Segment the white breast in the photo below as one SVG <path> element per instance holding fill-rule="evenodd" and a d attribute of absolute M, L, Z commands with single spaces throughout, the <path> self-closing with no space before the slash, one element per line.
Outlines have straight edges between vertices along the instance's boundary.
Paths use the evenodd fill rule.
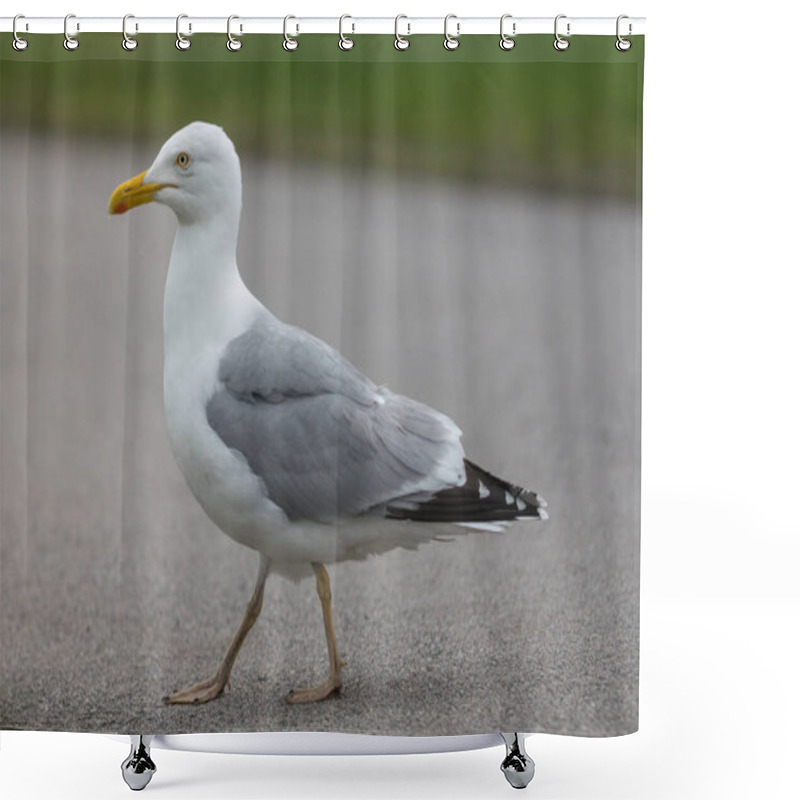
<path fill-rule="evenodd" d="M 218 378 L 219 361 L 229 342 L 247 330 L 261 307 L 240 279 L 234 263 L 225 274 L 215 275 L 202 272 L 202 263 L 185 243 L 179 247 L 180 232 L 172 254 L 165 293 L 164 318 L 164 399 L 167 427 L 176 460 L 193 494 L 209 516 L 223 532 L 242 544 L 261 550 L 269 530 L 286 525 L 286 516 L 266 497 L 262 481 L 253 474 L 243 456 L 227 447 L 208 424 L 206 409 L 209 398 L 221 387 Z"/>

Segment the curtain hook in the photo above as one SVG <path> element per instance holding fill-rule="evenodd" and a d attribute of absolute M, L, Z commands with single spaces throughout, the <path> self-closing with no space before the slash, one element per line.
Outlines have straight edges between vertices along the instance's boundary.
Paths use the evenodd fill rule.
<path fill-rule="evenodd" d="M 12 29 L 13 35 L 13 48 L 18 51 L 23 51 L 27 48 L 29 43 L 26 39 L 20 37 L 17 32 L 17 22 L 21 19 L 25 19 L 25 15 L 17 14 L 13 19 Z M 28 26 L 26 22 L 25 27 L 27 32 Z"/>
<path fill-rule="evenodd" d="M 354 40 L 345 36 L 343 32 L 343 24 L 345 19 L 352 19 L 351 15 L 345 14 L 339 18 L 339 46 L 341 50 L 348 51 L 354 47 Z M 355 32 L 355 24 L 351 22 L 352 28 L 351 32 Z"/>
<path fill-rule="evenodd" d="M 78 39 L 69 34 L 68 27 L 69 20 L 77 18 L 75 14 L 67 14 L 64 19 L 64 40 L 63 44 L 64 48 L 70 51 L 73 51 L 77 49 L 79 45 Z M 79 23 L 76 23 L 76 32 L 80 31 Z"/>
<path fill-rule="evenodd" d="M 445 49 L 452 51 L 456 50 L 460 44 L 458 37 L 460 34 L 460 22 L 456 21 L 456 35 L 454 36 L 448 32 L 448 24 L 451 19 L 457 19 L 457 14 L 449 14 L 445 17 L 444 24 L 444 42 L 443 42 Z"/>
<path fill-rule="evenodd" d="M 176 48 L 182 51 L 188 50 L 191 45 L 191 40 L 182 34 L 180 28 L 181 19 L 188 19 L 188 14 L 179 14 L 176 19 Z M 189 31 L 191 34 L 191 21 L 189 24 Z"/>
<path fill-rule="evenodd" d="M 284 18 L 283 31 L 284 39 L 283 48 L 288 51 L 293 51 L 297 49 L 299 45 L 298 39 L 288 35 L 288 21 L 297 18 L 292 15 L 288 15 Z M 296 25 L 296 33 L 299 33 L 299 25 Z"/>
<path fill-rule="evenodd" d="M 500 48 L 506 51 L 513 49 L 515 46 L 515 41 L 513 37 L 516 35 L 516 23 L 512 21 L 512 32 L 511 36 L 507 35 L 504 30 L 505 20 L 512 19 L 512 14 L 503 14 L 500 20 L 500 40 L 499 44 Z"/>
<path fill-rule="evenodd" d="M 567 18 L 567 15 L 560 14 L 555 17 L 554 30 L 555 39 L 554 44 L 555 49 L 562 51 L 566 50 L 570 44 L 569 40 L 560 35 L 558 30 L 559 20 Z M 570 36 L 570 23 L 567 21 L 567 36 Z"/>
<path fill-rule="evenodd" d="M 397 50 L 402 51 L 407 50 L 410 46 L 410 39 L 403 37 L 399 34 L 399 21 L 402 19 L 408 19 L 406 15 L 402 14 L 395 17 L 395 40 L 394 45 Z M 407 36 L 411 35 L 410 27 L 410 23 L 407 23 Z"/>
<path fill-rule="evenodd" d="M 621 37 L 620 28 L 620 24 L 623 19 L 629 19 L 628 15 L 621 15 L 617 18 L 616 27 L 616 32 L 617 40 L 615 44 L 616 47 L 619 51 L 624 52 L 628 50 L 632 47 L 632 43 L 629 39 Z M 628 27 L 628 35 L 631 35 L 632 31 L 632 26 L 629 22 Z"/>
<path fill-rule="evenodd" d="M 135 19 L 134 15 L 130 14 L 126 14 L 123 18 L 122 25 L 122 37 L 121 47 L 127 51 L 135 50 L 138 45 L 138 41 L 127 33 L 127 21 L 130 19 Z M 135 23 L 135 29 L 138 33 L 138 23 Z"/>
<path fill-rule="evenodd" d="M 232 34 L 231 25 L 233 20 L 239 19 L 238 15 L 232 15 L 228 17 L 227 26 L 227 38 L 228 40 L 226 45 L 229 51 L 234 52 L 238 51 L 242 48 L 243 44 L 240 38 L 237 37 Z M 240 23 L 240 34 L 242 33 L 243 27 Z"/>

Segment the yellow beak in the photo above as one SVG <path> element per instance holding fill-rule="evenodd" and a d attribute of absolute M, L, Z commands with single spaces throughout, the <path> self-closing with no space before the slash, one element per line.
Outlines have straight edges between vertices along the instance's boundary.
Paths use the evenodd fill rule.
<path fill-rule="evenodd" d="M 110 214 L 122 214 L 136 206 L 144 204 L 152 201 L 156 192 L 165 187 L 175 185 L 166 183 L 151 183 L 143 184 L 146 171 L 121 184 L 115 189 L 110 198 L 108 208 Z"/>

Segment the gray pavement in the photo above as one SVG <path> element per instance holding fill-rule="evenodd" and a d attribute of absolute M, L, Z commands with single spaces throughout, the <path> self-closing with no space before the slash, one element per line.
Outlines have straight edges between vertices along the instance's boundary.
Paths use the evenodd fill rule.
<path fill-rule="evenodd" d="M 170 453 L 162 410 L 161 296 L 175 223 L 168 209 L 152 205 L 113 220 L 106 215 L 106 200 L 116 184 L 147 167 L 158 147 L 68 137 L 40 138 L 2 129 L 0 146 L 0 728 L 167 733 L 236 730 L 305 730 L 417 735 L 480 733 L 503 729 L 608 736 L 636 729 L 638 689 L 638 263 L 639 216 L 626 203 L 527 195 L 488 187 L 394 180 L 393 176 L 243 160 L 245 200 L 238 262 L 250 287 L 276 314 L 332 342 L 373 379 L 449 413 L 460 424 L 469 456 L 491 471 L 545 494 L 552 519 L 545 524 L 520 524 L 501 535 L 478 534 L 331 568 L 335 621 L 346 668 L 342 696 L 311 706 L 288 706 L 284 699 L 291 688 L 323 680 L 327 666 L 321 616 L 313 582 L 269 578 L 262 615 L 239 656 L 228 693 L 208 706 L 163 707 L 162 695 L 212 674 L 238 623 L 255 577 L 258 558 L 217 531 L 190 496 Z"/>

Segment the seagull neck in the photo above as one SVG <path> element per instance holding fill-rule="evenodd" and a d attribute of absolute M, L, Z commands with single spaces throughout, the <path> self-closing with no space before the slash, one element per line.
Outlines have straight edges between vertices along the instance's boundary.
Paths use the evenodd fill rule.
<path fill-rule="evenodd" d="M 235 258 L 237 226 L 206 223 L 202 225 L 180 224 L 175 237 L 166 283 L 164 300 L 165 332 L 170 336 L 182 332 L 186 335 L 216 335 L 211 324 L 203 330 L 193 330 L 205 320 L 224 319 L 229 311 L 247 302 L 250 295 L 240 276 Z"/>
<path fill-rule="evenodd" d="M 238 225 L 232 225 L 226 220 L 216 218 L 199 224 L 179 224 L 174 241 L 170 266 L 170 273 L 175 272 L 185 291 L 191 286 L 195 286 L 200 290 L 215 292 L 222 286 L 229 285 L 232 280 L 240 280 L 236 260 L 236 248 L 238 232 Z"/>

